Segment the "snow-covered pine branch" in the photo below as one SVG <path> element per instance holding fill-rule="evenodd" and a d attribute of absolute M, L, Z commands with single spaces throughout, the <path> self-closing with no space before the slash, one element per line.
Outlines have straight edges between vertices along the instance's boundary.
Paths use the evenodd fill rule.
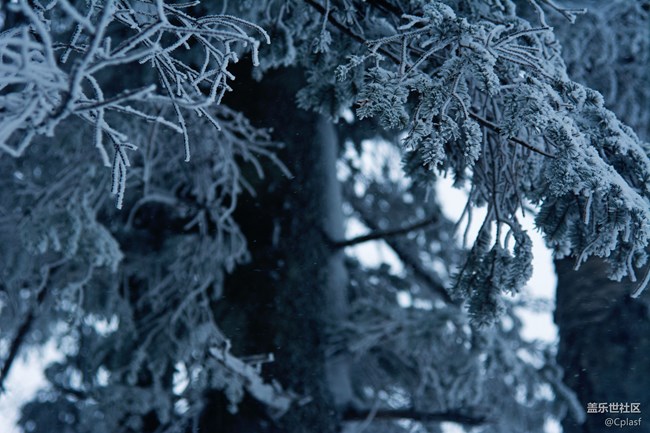
<path fill-rule="evenodd" d="M 635 282 L 638 269 L 644 266 L 650 234 L 647 180 L 650 176 L 647 146 L 606 108 L 600 94 L 569 79 L 559 46 L 543 15 L 536 24 L 515 15 L 514 9 L 498 12 L 476 2 L 461 13 L 445 2 L 423 3 L 417 14 L 407 12 L 408 6 L 397 1 L 401 14 L 378 1 L 356 6 L 359 10 L 384 16 L 383 27 L 361 33 L 351 24 L 348 30 L 366 45 L 345 60 L 330 52 L 330 62 L 337 65 L 339 84 L 321 73 L 302 92 L 304 105 L 320 109 L 316 88 L 326 89 L 323 80 L 329 80 L 344 107 L 349 86 L 361 88 L 355 102 L 359 118 L 374 117 L 385 128 L 407 132 L 403 142 L 404 152 L 416 155 L 410 159 L 413 171 L 452 172 L 458 183 L 472 181 L 471 205 L 488 207 L 480 237 L 470 254 L 471 259 L 458 276 L 456 291 L 473 300 L 470 305 L 486 307 L 476 317 L 483 317 L 491 310 L 486 299 L 499 300 L 498 293 L 519 291 L 530 275 L 530 243 L 528 235 L 520 229 L 519 216 L 527 200 L 540 207 L 537 223 L 559 255 L 575 255 L 577 265 L 593 255 L 607 258 L 613 278 L 629 277 Z M 583 11 L 564 9 L 552 2 L 542 4 L 571 19 Z M 647 278 L 640 282 L 639 292 L 647 283 Z M 498 273 L 505 273 L 506 278 L 497 278 Z"/>

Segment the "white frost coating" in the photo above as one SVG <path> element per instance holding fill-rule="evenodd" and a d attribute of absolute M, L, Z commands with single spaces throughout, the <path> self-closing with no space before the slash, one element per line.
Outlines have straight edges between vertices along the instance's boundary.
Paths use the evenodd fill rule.
<path fill-rule="evenodd" d="M 197 19 L 185 14 L 183 5 L 166 4 L 163 0 L 152 2 L 88 2 L 83 11 L 67 0 L 58 0 L 43 8 L 34 8 L 27 0 L 19 3 L 20 12 L 28 19 L 27 25 L 17 26 L 0 34 L 0 91 L 0 106 L 4 112 L 0 119 L 0 150 L 16 158 L 22 156 L 34 138 L 42 134 L 53 136 L 57 126 L 73 115 L 94 126 L 93 140 L 104 165 L 112 167 L 113 191 L 118 209 L 123 201 L 126 175 L 124 155 L 114 157 L 112 164 L 102 138 L 108 137 L 117 150 L 128 140 L 113 117 L 105 117 L 110 112 L 136 116 L 150 122 L 156 122 L 182 133 L 185 161 L 190 161 L 190 141 L 183 111 L 189 111 L 200 117 L 207 116 L 218 129 L 218 125 L 208 110 L 214 103 L 219 103 L 233 76 L 227 70 L 229 64 L 237 61 L 236 49 L 248 46 L 257 65 L 260 40 L 270 43 L 269 35 L 260 27 L 239 18 L 225 15 L 212 15 Z M 157 78 L 140 89 L 125 88 L 115 91 L 115 83 L 108 83 L 100 79 L 118 68 L 149 63 L 156 70 Z M 203 48 L 203 67 L 199 73 L 183 62 L 177 52 L 191 50 L 195 44 Z M 57 13 L 71 19 L 72 40 L 59 40 L 63 33 L 53 34 L 48 30 L 53 20 L 59 20 Z M 160 105 L 173 105 L 176 120 L 147 112 L 160 109 Z M 68 46 L 56 60 L 55 51 L 60 45 Z M 111 85 L 110 96 L 103 90 Z M 91 92 L 86 91 L 85 82 L 90 84 Z M 207 96 L 202 89 L 207 86 L 210 90 Z M 160 89 L 154 85 L 158 82 L 164 84 Z M 90 42 L 83 44 L 79 42 L 86 39 Z"/>
<path fill-rule="evenodd" d="M 231 372 L 244 378 L 245 387 L 252 396 L 273 410 L 273 416 L 281 417 L 289 408 L 295 397 L 282 390 L 280 386 L 274 382 L 270 384 L 264 382 L 260 376 L 256 368 L 231 355 L 228 348 L 210 348 L 209 352 Z"/>
<path fill-rule="evenodd" d="M 638 298 L 643 292 L 647 287 L 650 282 L 650 271 L 648 271 L 645 276 L 642 282 L 637 287 L 631 296 L 634 298 Z"/>

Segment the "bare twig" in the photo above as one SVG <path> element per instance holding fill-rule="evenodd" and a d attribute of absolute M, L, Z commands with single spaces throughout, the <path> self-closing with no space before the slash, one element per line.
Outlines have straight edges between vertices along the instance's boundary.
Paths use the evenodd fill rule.
<path fill-rule="evenodd" d="M 41 271 L 41 283 L 37 289 L 36 304 L 29 312 L 18 329 L 10 345 L 7 356 L 0 371 L 0 393 L 4 391 L 4 383 L 8 376 L 14 361 L 20 350 L 26 338 L 29 333 L 36 318 L 38 309 L 43 303 L 48 292 L 48 284 L 50 272 L 63 264 L 63 260 L 44 266 Z"/>
<path fill-rule="evenodd" d="M 408 251 L 401 242 L 399 238 L 390 237 L 384 239 L 391 249 L 397 254 L 404 265 L 412 271 L 415 277 L 419 280 L 434 293 L 439 296 L 442 300 L 451 305 L 458 305 L 458 302 L 454 301 L 438 278 L 428 270 L 420 263 L 419 259 Z M 378 231 L 379 227 L 366 210 L 361 202 L 353 196 L 347 198 L 352 206 L 357 212 L 363 223 L 373 231 Z"/>
<path fill-rule="evenodd" d="M 534 152 L 553 159 L 557 158 L 553 155 L 532 145 L 525 141 L 516 137 L 508 137 L 508 139 L 514 143 L 521 145 L 526 148 Z M 486 127 L 499 134 L 503 133 L 502 132 L 501 128 L 496 125 L 488 120 L 482 117 L 475 113 L 470 111 L 469 116 L 483 126 Z"/>
<path fill-rule="evenodd" d="M 353 238 L 341 241 L 336 241 L 332 243 L 333 247 L 338 248 L 343 248 L 360 244 L 365 242 L 397 236 L 406 234 L 410 232 L 424 228 L 439 221 L 439 215 L 433 215 L 423 219 L 414 223 L 406 225 L 402 227 L 389 229 L 377 230 L 367 234 L 358 236 Z"/>
<path fill-rule="evenodd" d="M 368 41 L 360 35 L 351 30 L 351 29 L 338 21 L 332 14 L 328 14 L 326 8 L 318 2 L 314 0 L 305 0 L 305 2 L 311 6 L 324 16 L 327 14 L 328 21 L 336 28 L 351 37 L 358 42 L 367 45 Z M 377 51 L 389 58 L 398 65 L 400 61 L 400 58 L 392 53 L 381 47 Z"/>

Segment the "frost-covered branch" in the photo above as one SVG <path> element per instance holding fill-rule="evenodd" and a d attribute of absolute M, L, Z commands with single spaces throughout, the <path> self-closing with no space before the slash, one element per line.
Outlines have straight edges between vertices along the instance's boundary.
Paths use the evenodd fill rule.
<path fill-rule="evenodd" d="M 52 1 L 46 8 L 23 1 L 9 5 L 25 16 L 27 22 L 7 30 L 0 35 L 1 64 L 0 69 L 0 104 L 5 114 L 0 121 L 0 149 L 14 157 L 21 157 L 38 135 L 53 136 L 55 128 L 71 116 L 75 116 L 92 125 L 95 131 L 94 144 L 105 166 L 112 167 L 113 189 L 119 209 L 122 205 L 129 163 L 124 148 L 133 149 L 132 140 L 121 128 L 114 114 L 132 114 L 180 132 L 183 137 L 185 160 L 190 159 L 190 145 L 186 124 L 187 114 L 208 118 L 216 129 L 220 127 L 208 110 L 211 105 L 219 104 L 225 92 L 230 90 L 228 83 L 233 77 L 228 70 L 230 64 L 238 61 L 239 53 L 246 48 L 251 52 L 254 64 L 259 64 L 258 53 L 261 42 L 270 43 L 269 36 L 261 27 L 229 15 L 193 17 L 183 11 L 183 5 L 167 4 L 161 1 L 112 0 L 88 2 L 83 10 L 66 0 Z M 49 32 L 59 14 L 71 19 L 67 26 L 74 29 L 71 40 L 66 43 L 64 31 Z M 175 119 L 150 115 L 147 111 L 158 110 L 161 105 L 172 105 Z M 127 65 L 132 68 L 130 76 L 108 82 L 104 76 L 119 76 L 114 71 Z M 186 56 L 202 53 L 201 67 L 197 68 L 187 63 Z M 110 139 L 111 146 L 105 146 L 104 138 Z M 56 53 L 64 51 L 57 59 Z M 114 154 L 111 162 L 111 147 Z"/>
<path fill-rule="evenodd" d="M 367 45 L 369 43 L 363 37 L 355 32 L 351 28 L 340 22 L 331 14 L 327 14 L 327 9 L 316 0 L 305 0 L 305 2 L 311 6 L 322 15 L 326 16 L 328 21 L 336 28 L 343 32 L 358 42 L 362 43 Z M 399 62 L 399 57 L 389 52 L 382 48 L 378 48 L 379 52 L 384 55 L 396 62 Z"/>
<path fill-rule="evenodd" d="M 209 351 L 219 362 L 223 363 L 230 372 L 241 376 L 245 384 L 245 388 L 258 400 L 266 405 L 273 412 L 273 416 L 278 417 L 282 416 L 289 408 L 295 397 L 289 393 L 283 390 L 277 382 L 265 383 L 260 376 L 258 370 L 254 367 L 233 356 L 228 350 L 219 348 L 213 348 Z"/>
<path fill-rule="evenodd" d="M 552 0 L 540 0 L 540 2 L 548 6 L 555 11 L 560 14 L 565 18 L 572 24 L 574 23 L 578 15 L 586 14 L 587 10 L 586 8 L 570 8 L 561 6 L 556 3 Z M 546 25 L 545 14 L 542 7 L 540 5 L 536 0 L 527 0 L 536 8 L 538 15 L 539 19 L 542 24 Z"/>
<path fill-rule="evenodd" d="M 482 20 L 486 11 L 476 4 L 461 12 L 442 2 L 429 2 L 416 12 L 395 16 L 394 12 L 373 2 L 358 9 L 370 14 L 379 12 L 390 23 L 379 36 L 369 37 L 363 32 L 357 33 L 367 47 L 366 55 L 349 57 L 347 63 L 338 67 L 338 79 L 345 83 L 363 73 L 363 80 L 355 79 L 361 89 L 356 100 L 358 118 L 375 117 L 384 128 L 407 132 L 402 145 L 417 156 L 420 165 L 413 165 L 414 170 L 451 172 L 461 179 L 472 179 L 475 205 L 490 202 L 487 225 L 496 224 L 496 236 L 501 235 L 501 226 L 518 227 L 519 213 L 525 200 L 540 204 L 542 210 L 537 224 L 554 232 L 551 221 L 561 217 L 557 202 L 566 202 L 570 210 L 568 229 L 579 234 L 556 244 L 558 253 L 574 255 L 580 264 L 590 255 L 607 256 L 613 278 L 636 278 L 634 269 L 644 265 L 650 230 L 645 217 L 650 211 L 642 202 L 650 195 L 645 180 L 650 174 L 647 151 L 634 133 L 622 125 L 606 108 L 601 95 L 572 81 L 568 76 L 553 30 L 539 14 L 539 24 L 518 18 L 505 25 L 497 17 L 491 25 Z M 464 290 L 477 297 L 475 305 L 484 304 L 490 291 L 519 291 L 526 279 L 513 278 L 529 265 L 513 269 L 527 255 L 528 236 L 522 231 L 515 239 L 514 249 L 494 244 L 495 249 L 474 250 L 478 257 L 467 272 L 478 277 L 499 255 L 505 279 L 491 289 L 465 286 Z M 619 209 L 624 218 L 618 219 L 603 208 L 603 222 L 617 234 L 610 233 L 599 223 L 588 222 L 582 215 L 594 215 L 593 208 L 604 201 Z M 589 197 L 595 188 L 601 200 L 588 200 L 588 209 L 577 209 L 568 204 L 582 196 Z M 552 2 L 544 2 L 571 20 L 583 10 L 562 9 Z M 529 171 L 522 157 L 539 167 L 540 171 Z M 610 200 L 623 197 L 618 207 Z M 380 51 L 399 55 L 374 55 Z M 510 141 L 518 146 L 505 146 Z"/>

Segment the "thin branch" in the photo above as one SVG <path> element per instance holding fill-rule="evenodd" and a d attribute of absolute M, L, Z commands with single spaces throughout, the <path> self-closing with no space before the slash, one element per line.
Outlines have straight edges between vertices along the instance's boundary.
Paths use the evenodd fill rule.
<path fill-rule="evenodd" d="M 374 416 L 374 420 L 394 420 L 407 419 L 420 422 L 453 422 L 469 426 L 475 426 L 484 424 L 488 421 L 486 417 L 467 414 L 455 411 L 435 412 L 425 412 L 410 408 L 404 409 L 387 409 L 377 410 Z M 371 410 L 363 410 L 349 408 L 343 414 L 343 420 L 348 422 L 353 421 L 363 421 L 367 418 Z"/>
<path fill-rule="evenodd" d="M 543 3 L 549 6 L 556 11 L 565 17 L 570 23 L 574 23 L 577 17 L 577 15 L 586 14 L 588 9 L 584 8 L 565 8 L 558 5 L 551 0 L 542 0 Z"/>
<path fill-rule="evenodd" d="M 398 256 L 404 265 L 411 270 L 416 278 L 421 281 L 427 287 L 444 301 L 451 305 L 459 305 L 459 303 L 453 300 L 443 285 L 436 276 L 423 266 L 418 257 L 410 253 L 399 238 L 385 238 L 384 240 L 388 245 Z M 360 200 L 353 194 L 348 194 L 348 199 L 353 208 L 357 211 L 358 215 L 363 223 L 373 231 L 378 231 L 379 227 L 365 209 Z"/>
<path fill-rule="evenodd" d="M 508 139 L 514 143 L 521 145 L 526 148 L 534 152 L 547 157 L 554 159 L 557 157 L 553 155 L 532 145 L 525 141 L 516 137 L 508 137 Z M 469 116 L 483 126 L 488 128 L 493 131 L 499 134 L 502 134 L 502 129 L 495 124 L 473 112 L 469 111 Z"/>
<path fill-rule="evenodd" d="M 35 311 L 31 310 L 19 328 L 10 346 L 9 352 L 3 364 L 2 370 L 0 372 L 0 392 L 5 392 L 4 383 L 8 376 L 14 361 L 26 337 L 30 330 L 35 317 Z"/>
<path fill-rule="evenodd" d="M 358 236 L 347 240 L 333 242 L 332 245 L 335 248 L 343 248 L 359 244 L 370 241 L 401 235 L 424 228 L 439 221 L 439 215 L 433 215 L 417 222 L 397 228 L 377 230 L 367 234 Z"/>
<path fill-rule="evenodd" d="M 650 282 L 650 266 L 647 267 L 644 277 L 641 283 L 636 287 L 634 292 L 630 295 L 631 297 L 636 299 L 637 298 L 641 295 L 646 288 Z"/>
<path fill-rule="evenodd" d="M 80 390 L 65 386 L 59 383 L 55 382 L 50 382 L 50 385 L 57 391 L 65 395 L 70 396 L 82 401 L 87 399 L 90 397 L 86 391 Z"/>
<path fill-rule="evenodd" d="M 328 14 L 326 8 L 318 2 L 314 0 L 305 0 L 305 2 L 311 6 L 324 16 L 327 15 L 327 19 L 333 26 L 351 37 L 358 42 L 367 45 L 368 41 L 360 35 L 354 32 L 348 27 L 338 21 L 332 14 Z M 399 64 L 400 60 L 397 56 L 381 47 L 377 50 L 397 64 Z"/>
<path fill-rule="evenodd" d="M 404 13 L 400 8 L 392 4 L 386 0 L 366 0 L 368 4 L 374 5 L 386 11 L 391 13 L 397 17 L 401 17 Z"/>
<path fill-rule="evenodd" d="M 372 407 L 368 412 L 367 416 L 356 430 L 355 433 L 361 433 L 365 431 L 370 425 L 374 420 L 379 410 L 380 401 L 376 398 L 374 403 Z"/>
<path fill-rule="evenodd" d="M 44 301 L 48 291 L 48 284 L 50 273 L 53 269 L 60 267 L 64 261 L 62 260 L 51 264 L 45 265 L 42 270 L 41 282 L 37 290 L 36 305 L 31 309 L 18 329 L 15 336 L 12 341 L 6 358 L 0 371 L 0 393 L 5 392 L 4 383 L 8 376 L 15 359 L 24 343 L 26 338 L 29 333 L 36 318 L 37 311 Z"/>

